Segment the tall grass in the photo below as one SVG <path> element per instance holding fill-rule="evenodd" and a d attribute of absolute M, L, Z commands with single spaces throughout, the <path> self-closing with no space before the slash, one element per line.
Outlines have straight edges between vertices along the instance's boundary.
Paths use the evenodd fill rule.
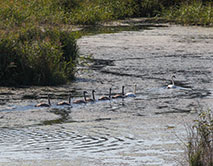
<path fill-rule="evenodd" d="M 199 118 L 196 122 L 193 127 L 189 129 L 188 136 L 188 141 L 187 150 L 189 165 L 192 166 L 212 166 L 213 164 L 213 114 L 210 109 L 209 111 L 200 113 Z"/>
<path fill-rule="evenodd" d="M 80 24 L 94 24 L 101 21 L 105 21 L 118 19 L 135 16 L 138 11 L 138 7 L 136 2 L 135 1 L 135 0 L 97 0 L 90 1 L 88 0 L 84 0 L 84 3 L 79 3 L 81 4 L 77 8 L 73 8 L 69 11 L 71 15 L 70 15 L 69 19 L 71 23 Z"/>
<path fill-rule="evenodd" d="M 66 22 L 64 9 L 60 6 L 61 2 L 58 0 L 54 1 L 50 0 L 0 0 L 0 54 L 0 85 L 51 85 L 62 84 L 74 78 L 75 68 L 78 56 L 78 50 L 75 37 L 68 32 L 61 30 L 59 25 L 63 24 Z"/>
<path fill-rule="evenodd" d="M 195 1 L 181 3 L 180 5 L 171 7 L 169 10 L 164 11 L 164 16 L 169 20 L 173 20 L 178 23 L 186 25 L 205 25 L 212 26 L 213 24 L 213 2 L 205 2 L 197 0 L 193 0 Z"/>
<path fill-rule="evenodd" d="M 212 4 L 213 4 L 212 0 L 175 0 L 171 1 L 167 0 L 17 0 L 0 0 L 0 29 L 4 29 L 13 28 L 18 26 L 22 26 L 30 22 L 36 24 L 41 25 L 48 24 L 52 25 L 67 24 L 94 24 L 99 22 L 104 21 L 127 18 L 128 17 L 155 16 L 161 16 L 163 11 L 165 18 L 174 20 L 180 23 L 187 24 L 197 24 L 208 25 L 212 24 Z"/>
<path fill-rule="evenodd" d="M 13 28 L 19 26 L 24 26 L 22 25 L 31 22 L 29 23 L 40 24 L 51 24 L 62 23 L 64 18 L 64 12 L 59 6 L 57 1 L 49 0 L 0 0 L 0 7 L 1 5 L 0 12 L 0 22 L 1 28 Z"/>
<path fill-rule="evenodd" d="M 0 70 L 0 85 L 53 85 L 65 83 L 69 80 L 73 78 L 75 71 L 75 67 L 78 55 L 78 51 L 76 43 L 74 38 L 68 33 L 59 31 L 54 29 L 50 29 L 42 30 L 36 27 L 26 27 L 18 31 L 9 32 L 2 35 L 0 39 L 0 63 L 1 61 Z"/>
<path fill-rule="evenodd" d="M 160 13 L 162 8 L 169 5 L 172 5 L 183 0 L 175 0 L 171 2 L 167 0 L 17 0 L 0 0 L 0 28 L 13 28 L 17 26 L 21 26 L 24 24 L 31 22 L 35 23 L 39 25 L 44 24 L 58 25 L 59 24 L 93 24 L 97 23 L 101 21 L 105 21 L 119 19 L 123 19 L 129 17 L 150 16 L 154 16 Z"/>

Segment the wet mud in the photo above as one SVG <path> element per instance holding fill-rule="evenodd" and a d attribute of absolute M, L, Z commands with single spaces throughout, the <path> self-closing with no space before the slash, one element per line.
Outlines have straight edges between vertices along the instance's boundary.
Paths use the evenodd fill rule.
<path fill-rule="evenodd" d="M 185 148 L 183 144 L 186 140 L 186 126 L 191 125 L 201 109 L 213 109 L 213 85 L 212 81 L 213 41 L 213 28 L 187 27 L 162 23 L 148 23 L 138 21 L 132 22 L 125 22 L 125 25 L 100 27 L 86 30 L 89 35 L 78 39 L 78 45 L 81 56 L 93 56 L 86 66 L 80 66 L 75 81 L 67 85 L 55 87 L 50 87 L 0 88 L 0 165 L 72 165 L 99 166 L 106 165 L 111 166 L 120 165 L 137 166 L 142 165 L 163 166 L 186 165 Z M 56 103 L 62 101 L 68 101 L 69 94 L 73 95 L 72 101 L 83 98 L 83 90 L 88 91 L 87 97 L 91 97 L 91 91 L 95 89 L 96 100 L 103 95 L 108 95 L 110 87 L 113 95 L 121 92 L 121 86 L 125 86 L 125 93 L 132 92 L 135 84 L 137 85 L 135 98 L 114 99 L 110 101 L 100 101 L 84 104 L 71 104 L 71 106 L 57 106 Z M 52 107 L 46 108 L 37 108 L 33 106 L 42 101 L 47 102 L 47 94 L 50 94 Z M 171 83 L 171 75 L 177 76 L 174 80 L 176 88 L 168 90 L 167 85 Z"/>

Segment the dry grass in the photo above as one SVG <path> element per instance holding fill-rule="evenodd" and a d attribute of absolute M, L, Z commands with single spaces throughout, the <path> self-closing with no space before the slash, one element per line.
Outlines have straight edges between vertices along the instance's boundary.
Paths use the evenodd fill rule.
<path fill-rule="evenodd" d="M 191 166 L 213 166 L 213 112 L 210 110 L 208 111 L 200 113 L 198 120 L 196 120 L 194 125 L 190 128 L 188 130 L 188 142 L 187 149 L 188 161 L 190 165 Z"/>

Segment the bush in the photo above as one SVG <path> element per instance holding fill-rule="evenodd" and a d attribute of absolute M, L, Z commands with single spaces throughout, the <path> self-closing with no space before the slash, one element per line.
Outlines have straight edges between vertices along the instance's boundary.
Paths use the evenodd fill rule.
<path fill-rule="evenodd" d="M 32 27 L 25 29 L 21 29 L 20 31 L 7 34 L 1 35 L 0 44 L 0 85 L 53 85 L 65 83 L 68 80 L 72 79 L 74 75 L 76 61 L 78 56 L 78 51 L 77 47 L 76 42 L 73 36 L 65 32 L 61 32 L 57 30 L 52 29 L 42 30 L 37 27 Z"/>
<path fill-rule="evenodd" d="M 188 140 L 187 150 L 188 158 L 190 166 L 212 166 L 213 164 L 213 114 L 210 110 L 206 112 L 202 112 L 199 116 L 199 119 L 197 120 L 195 125 L 191 128 L 190 129 L 188 133 Z"/>

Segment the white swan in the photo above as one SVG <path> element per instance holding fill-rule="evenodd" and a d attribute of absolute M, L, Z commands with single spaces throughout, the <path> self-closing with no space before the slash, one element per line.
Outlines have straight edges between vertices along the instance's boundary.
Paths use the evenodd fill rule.
<path fill-rule="evenodd" d="M 66 105 L 71 105 L 71 94 L 70 94 L 68 99 L 68 103 L 67 101 L 63 101 L 56 104 L 59 106 L 60 104 L 61 106 Z"/>
<path fill-rule="evenodd" d="M 171 78 L 172 84 L 170 84 L 166 87 L 169 89 L 176 88 L 174 81 L 174 78 L 176 78 L 174 74 Z"/>
<path fill-rule="evenodd" d="M 35 107 L 50 107 L 51 105 L 50 99 L 50 95 L 48 93 L 48 103 L 44 103 L 44 102 L 36 104 Z"/>
<path fill-rule="evenodd" d="M 134 89 L 133 92 L 126 93 L 125 96 L 126 97 L 136 97 L 136 85 L 137 87 L 136 83 L 133 88 Z"/>
<path fill-rule="evenodd" d="M 102 96 L 97 100 L 111 100 L 111 88 L 109 88 L 109 96 Z"/>
<path fill-rule="evenodd" d="M 114 99 L 120 98 L 124 98 L 124 86 L 122 86 L 122 93 L 121 94 L 117 94 L 111 97 Z"/>
<path fill-rule="evenodd" d="M 73 101 L 74 104 L 85 104 L 86 102 L 86 95 L 87 91 L 84 91 L 83 93 L 84 99 L 81 99 Z"/>

